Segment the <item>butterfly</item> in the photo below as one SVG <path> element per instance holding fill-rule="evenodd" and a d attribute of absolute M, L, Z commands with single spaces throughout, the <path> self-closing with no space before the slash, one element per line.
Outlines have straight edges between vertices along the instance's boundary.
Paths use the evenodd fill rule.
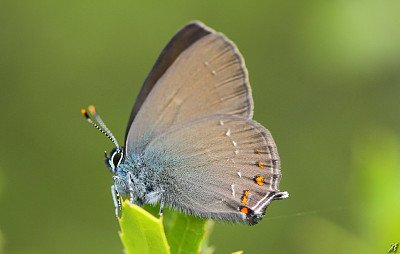
<path fill-rule="evenodd" d="M 99 124 L 97 126 L 84 109 L 82 112 L 90 122 L 112 140 L 116 147 L 106 157 L 105 162 L 113 176 L 112 193 L 117 216 L 120 205 L 120 195 L 130 195 L 130 202 L 140 205 L 161 203 L 160 210 L 161 216 L 164 205 L 203 218 L 227 221 L 246 222 L 252 226 L 262 219 L 268 206 L 272 201 L 287 198 L 290 194 L 278 191 L 281 178 L 280 161 L 276 145 L 269 131 L 253 119 L 253 99 L 244 60 L 237 48 L 226 36 L 211 29 L 200 22 L 191 22 L 178 31 L 164 48 L 143 84 L 129 118 L 125 136 L 125 146 L 120 146 L 93 107 L 88 108 Z"/>

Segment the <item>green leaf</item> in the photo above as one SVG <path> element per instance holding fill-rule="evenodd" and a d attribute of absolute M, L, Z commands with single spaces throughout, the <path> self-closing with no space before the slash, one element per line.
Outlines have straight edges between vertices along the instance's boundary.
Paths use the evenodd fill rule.
<path fill-rule="evenodd" d="M 158 253 L 187 254 L 196 254 L 200 252 L 207 254 L 211 254 L 213 249 L 208 246 L 208 232 L 210 231 L 212 224 L 211 222 L 166 208 L 164 210 L 163 220 L 157 218 L 159 209 L 159 206 L 152 206 L 146 205 L 142 208 L 136 205 L 129 205 L 128 201 L 123 202 L 123 214 L 120 221 L 121 231 L 120 236 L 123 243 L 128 254 L 137 253 Z"/>
<path fill-rule="evenodd" d="M 209 244 L 209 240 L 211 233 L 213 229 L 214 222 L 212 220 L 208 220 L 206 227 L 205 236 L 202 242 L 201 247 L 201 254 L 213 254 L 214 252 L 214 246 L 210 246 Z"/>
<path fill-rule="evenodd" d="M 143 254 L 151 254 L 156 253 L 165 254 L 169 254 L 170 250 L 167 241 L 164 231 L 162 220 L 155 217 L 142 208 L 134 204 L 130 205 L 129 201 L 125 201 L 122 206 L 123 210 L 122 218 L 119 220 L 121 229 L 120 236 L 127 253 L 130 254 L 138 253 Z"/>
<path fill-rule="evenodd" d="M 168 241 L 170 245 L 171 249 L 171 253 L 176 254 L 188 254 L 197 253 L 201 250 L 201 246 L 202 242 L 205 238 L 207 229 L 207 220 L 202 219 L 181 213 L 174 213 L 177 215 L 172 218 L 167 222 L 170 223 L 168 233 Z"/>

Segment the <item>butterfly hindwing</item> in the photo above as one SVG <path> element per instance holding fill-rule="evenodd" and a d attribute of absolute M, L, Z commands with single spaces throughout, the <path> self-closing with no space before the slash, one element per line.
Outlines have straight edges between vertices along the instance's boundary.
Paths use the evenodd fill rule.
<path fill-rule="evenodd" d="M 280 161 L 274 141 L 268 130 L 255 121 L 235 116 L 225 115 L 214 115 L 172 128 L 154 139 L 143 152 L 144 159 L 149 167 L 160 173 L 155 176 L 162 194 L 163 202 L 173 207 L 205 218 L 222 219 L 233 221 L 246 221 L 251 224 L 255 224 L 263 215 L 266 208 L 272 200 L 286 197 L 286 193 L 279 192 L 280 170 Z"/>

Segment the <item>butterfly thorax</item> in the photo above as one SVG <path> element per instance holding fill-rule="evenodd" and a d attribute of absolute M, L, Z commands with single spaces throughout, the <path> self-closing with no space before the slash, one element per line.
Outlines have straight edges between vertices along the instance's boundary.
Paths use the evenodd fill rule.
<path fill-rule="evenodd" d="M 157 183 L 158 182 L 156 170 L 151 168 L 145 163 L 140 155 L 131 154 L 122 159 L 116 168 L 115 174 L 116 178 L 116 186 L 118 190 L 122 195 L 126 195 L 133 191 L 134 203 L 141 205 L 145 203 L 148 204 L 152 204 L 156 203 L 160 201 L 162 191 Z"/>

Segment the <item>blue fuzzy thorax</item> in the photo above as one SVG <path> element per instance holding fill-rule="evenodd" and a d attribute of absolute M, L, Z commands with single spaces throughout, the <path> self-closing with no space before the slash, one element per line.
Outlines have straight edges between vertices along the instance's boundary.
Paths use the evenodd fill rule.
<path fill-rule="evenodd" d="M 129 179 L 128 174 L 130 174 L 132 183 L 134 200 L 132 201 L 136 204 L 141 205 L 145 203 L 149 204 L 153 204 L 159 202 L 161 197 L 162 191 L 160 187 L 157 183 L 159 183 L 160 169 L 154 169 L 149 166 L 143 159 L 142 155 L 133 154 L 125 155 L 121 162 L 117 165 L 116 170 L 114 175 L 117 176 L 116 186 L 118 190 L 122 195 L 126 195 L 130 194 L 129 185 Z"/>

